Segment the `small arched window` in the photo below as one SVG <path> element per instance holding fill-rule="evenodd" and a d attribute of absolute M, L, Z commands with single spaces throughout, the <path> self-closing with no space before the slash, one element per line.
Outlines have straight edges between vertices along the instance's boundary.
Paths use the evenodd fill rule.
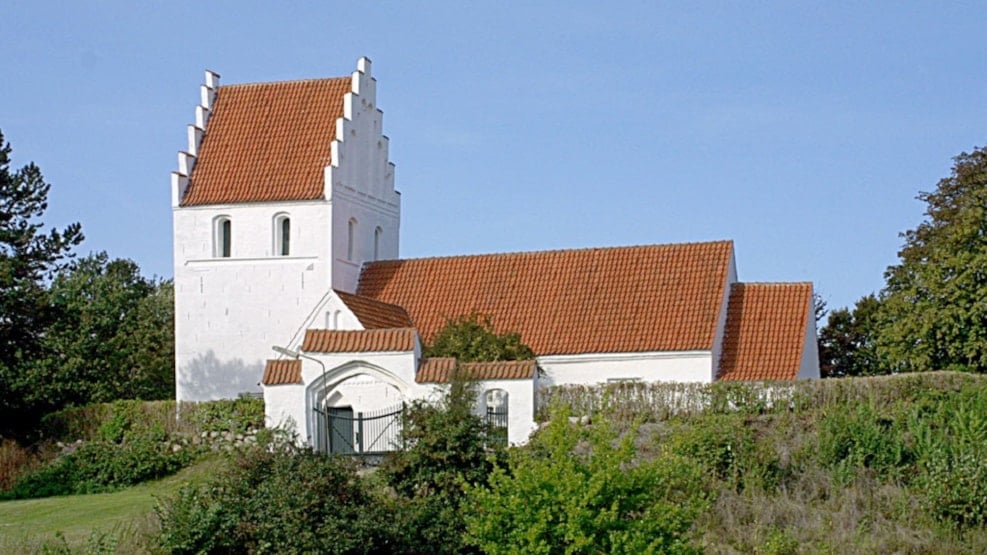
<path fill-rule="evenodd" d="M 275 247 L 274 251 L 277 256 L 290 256 L 290 217 L 286 214 L 280 214 L 275 217 L 274 224 L 274 235 Z"/>
<path fill-rule="evenodd" d="M 354 260 L 355 252 L 355 240 L 357 221 L 355 218 L 351 218 L 348 223 L 347 236 L 347 260 L 352 261 Z"/>
<path fill-rule="evenodd" d="M 380 258 L 380 245 L 382 234 L 383 233 L 382 229 L 379 225 L 378 227 L 376 227 L 374 232 L 373 255 L 374 262 Z"/>
<path fill-rule="evenodd" d="M 214 257 L 227 258 L 231 257 L 231 235 L 232 231 L 230 218 L 227 216 L 219 216 L 214 221 L 214 236 L 213 240 L 214 246 Z"/>

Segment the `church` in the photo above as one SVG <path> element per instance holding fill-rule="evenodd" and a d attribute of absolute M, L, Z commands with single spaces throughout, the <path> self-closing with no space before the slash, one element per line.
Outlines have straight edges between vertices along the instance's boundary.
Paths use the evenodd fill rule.
<path fill-rule="evenodd" d="M 363 57 L 350 77 L 219 86 L 220 75 L 207 70 L 188 135 L 188 150 L 178 154 L 178 170 L 171 175 L 174 245 L 176 397 L 180 401 L 199 401 L 262 393 L 269 425 L 291 425 L 302 439 L 331 452 L 379 453 L 394 448 L 394 417 L 404 403 L 417 399 L 436 400 L 452 374 L 463 370 L 479 382 L 478 412 L 503 428 L 510 443 L 523 443 L 534 428 L 539 389 L 554 385 L 641 381 L 792 380 L 819 377 L 812 283 L 745 283 L 738 281 L 732 241 L 400 259 L 399 252 L 401 205 L 369 60 Z M 451 318 L 484 315 L 498 333 L 517 332 L 536 354 L 536 360 L 481 363 L 422 357 L 422 348 Z"/>

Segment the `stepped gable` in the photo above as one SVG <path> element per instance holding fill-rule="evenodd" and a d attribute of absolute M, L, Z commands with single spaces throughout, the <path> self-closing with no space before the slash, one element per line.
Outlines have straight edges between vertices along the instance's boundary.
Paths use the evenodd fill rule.
<path fill-rule="evenodd" d="M 496 332 L 516 332 L 539 356 L 592 353 L 711 350 L 733 256 L 731 241 L 551 251 L 370 262 L 363 267 L 357 294 L 404 307 L 426 342 L 452 318 L 473 314 L 489 315 Z"/>
<path fill-rule="evenodd" d="M 723 348 L 718 379 L 745 381 L 791 380 L 797 379 L 805 346 L 805 334 L 813 304 L 812 283 L 736 283 L 731 287 Z"/>
<path fill-rule="evenodd" d="M 337 290 L 333 291 L 357 318 L 365 329 L 408 328 L 413 326 L 407 311 L 402 307 L 381 302 L 371 298 L 351 294 Z"/>
<path fill-rule="evenodd" d="M 348 77 L 221 86 L 216 89 L 215 98 L 189 180 L 189 186 L 181 202 L 181 206 L 272 201 L 324 199 L 324 168 L 331 163 L 331 144 L 336 137 L 336 121 L 344 115 L 344 95 L 351 91 L 352 78 Z"/>

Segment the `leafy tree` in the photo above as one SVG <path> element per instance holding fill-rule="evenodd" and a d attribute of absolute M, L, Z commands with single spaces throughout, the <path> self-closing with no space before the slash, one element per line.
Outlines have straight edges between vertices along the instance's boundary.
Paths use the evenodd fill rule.
<path fill-rule="evenodd" d="M 918 198 L 927 203 L 926 218 L 917 228 L 904 233 L 905 244 L 899 252 L 900 263 L 888 268 L 885 274 L 887 284 L 881 294 L 880 326 L 877 336 L 877 353 L 886 358 L 892 371 L 911 371 L 949 369 L 987 370 L 987 287 L 987 150 L 981 148 L 956 156 L 951 176 L 940 180 L 935 191 L 919 193 Z"/>
<path fill-rule="evenodd" d="M 859 299 L 853 309 L 842 308 L 829 312 L 827 325 L 819 331 L 819 345 L 820 367 L 822 377 L 837 377 L 875 375 L 887 372 L 877 356 L 875 342 L 878 324 L 877 317 L 881 302 L 872 294 Z"/>
<path fill-rule="evenodd" d="M 534 358 L 534 352 L 528 346 L 521 342 L 520 334 L 514 333 L 498 334 L 494 332 L 490 317 L 477 314 L 448 320 L 446 326 L 436 334 L 431 345 L 425 348 L 424 355 L 430 357 L 454 357 L 463 362 L 513 360 L 525 360 Z"/>
<path fill-rule="evenodd" d="M 10 430 L 24 416 L 17 413 L 24 408 L 22 402 L 24 389 L 23 365 L 39 356 L 41 336 L 55 317 L 47 302 L 45 283 L 71 254 L 71 249 L 83 240 L 81 226 L 76 222 L 61 229 L 46 230 L 40 220 L 47 208 L 47 196 L 51 186 L 45 181 L 39 168 L 31 163 L 19 169 L 10 169 L 12 148 L 0 132 L 0 423 L 0 433 Z"/>
<path fill-rule="evenodd" d="M 139 268 L 133 261 L 121 259 L 110 260 L 104 251 L 76 261 L 56 277 L 50 288 L 50 302 L 60 316 L 48 329 L 43 342 L 48 354 L 33 366 L 37 379 L 29 397 L 40 403 L 46 402 L 57 408 L 69 404 L 83 404 L 121 399 L 164 399 L 173 395 L 173 308 L 170 282 L 158 283 L 141 276 Z"/>

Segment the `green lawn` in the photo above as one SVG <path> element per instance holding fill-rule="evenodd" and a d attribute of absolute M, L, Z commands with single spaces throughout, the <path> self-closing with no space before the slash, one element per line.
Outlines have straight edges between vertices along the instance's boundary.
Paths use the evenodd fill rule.
<path fill-rule="evenodd" d="M 84 546 L 94 532 L 117 536 L 136 536 L 151 528 L 150 518 L 156 499 L 174 493 L 183 483 L 200 481 L 215 472 L 222 464 L 222 459 L 214 458 L 197 464 L 173 476 L 112 493 L 70 496 L 0 502 L 0 553 L 35 553 L 43 543 L 56 541 L 56 533 L 62 534 L 69 545 Z M 123 538 L 122 543 L 129 543 Z"/>

